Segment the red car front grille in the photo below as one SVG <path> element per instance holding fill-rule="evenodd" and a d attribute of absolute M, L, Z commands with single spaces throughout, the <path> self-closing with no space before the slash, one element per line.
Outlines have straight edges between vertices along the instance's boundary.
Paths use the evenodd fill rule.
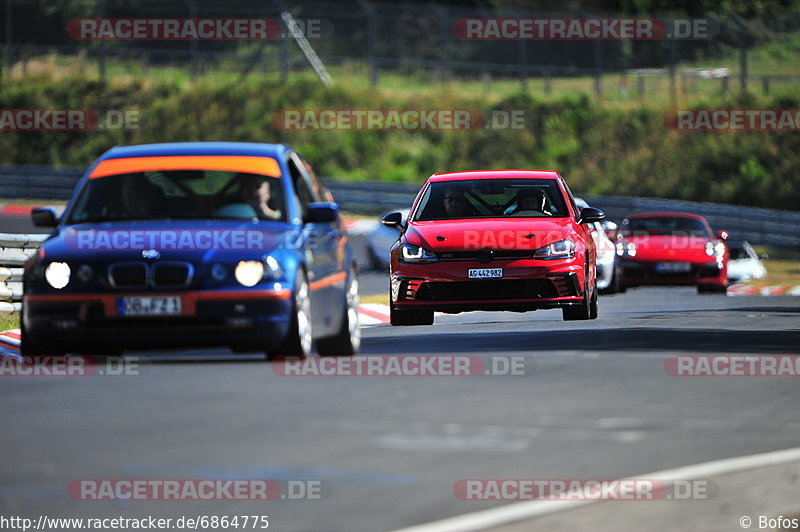
<path fill-rule="evenodd" d="M 548 298 L 556 297 L 560 294 L 550 279 L 499 279 L 495 280 L 462 281 L 444 282 L 423 282 L 416 291 L 416 301 L 457 301 L 480 300 L 506 300 Z"/>

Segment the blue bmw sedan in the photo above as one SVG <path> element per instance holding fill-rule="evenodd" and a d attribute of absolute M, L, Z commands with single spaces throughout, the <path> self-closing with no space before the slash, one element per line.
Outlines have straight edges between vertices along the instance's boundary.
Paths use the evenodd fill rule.
<path fill-rule="evenodd" d="M 251 143 L 196 142 L 116 147 L 103 154 L 82 176 L 60 218 L 50 207 L 32 210 L 34 225 L 54 227 L 54 231 L 25 265 L 21 348 L 23 356 L 75 353 L 95 355 L 117 354 L 126 349 L 154 349 L 174 347 L 225 346 L 235 351 L 262 351 L 268 357 L 310 355 L 314 341 L 320 355 L 352 355 L 360 346 L 357 267 L 337 207 L 331 195 L 305 159 L 289 146 Z"/>

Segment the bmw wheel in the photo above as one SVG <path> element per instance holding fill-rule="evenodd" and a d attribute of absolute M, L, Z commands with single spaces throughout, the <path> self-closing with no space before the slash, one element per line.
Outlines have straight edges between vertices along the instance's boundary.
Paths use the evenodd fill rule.
<path fill-rule="evenodd" d="M 358 310 L 359 300 L 359 286 L 357 274 L 355 268 L 349 274 L 349 284 L 346 292 L 341 326 L 339 332 L 334 336 L 317 340 L 317 348 L 320 355 L 353 355 L 357 353 L 360 347 L 361 339 L 360 319 Z"/>
<path fill-rule="evenodd" d="M 286 356 L 293 357 L 305 357 L 311 355 L 312 340 L 309 288 L 304 270 L 298 270 L 295 281 L 293 311 L 287 336 L 276 351 L 272 351 L 267 354 L 270 359 Z"/>

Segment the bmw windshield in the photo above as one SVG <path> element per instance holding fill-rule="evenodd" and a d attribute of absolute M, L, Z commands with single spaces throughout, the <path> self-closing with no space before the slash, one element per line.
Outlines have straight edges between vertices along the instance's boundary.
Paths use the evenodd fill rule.
<path fill-rule="evenodd" d="M 67 218 L 67 224 L 118 221 L 164 219 L 257 219 L 279 221 L 286 221 L 286 208 L 280 179 L 263 175 L 239 172 L 200 170 L 171 170 L 167 171 L 149 171 L 121 174 L 89 179 L 81 190 Z"/>

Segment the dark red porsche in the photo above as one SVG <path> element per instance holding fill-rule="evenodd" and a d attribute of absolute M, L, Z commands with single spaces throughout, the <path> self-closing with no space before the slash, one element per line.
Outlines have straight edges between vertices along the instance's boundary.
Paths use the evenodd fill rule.
<path fill-rule="evenodd" d="M 478 310 L 527 311 L 561 307 L 565 321 L 597 318 L 596 249 L 587 223 L 603 220 L 605 214 L 594 208 L 578 209 L 564 179 L 556 171 L 512 170 L 482 170 L 431 175 L 419 193 L 404 226 L 401 213 L 389 213 L 382 220 L 385 225 L 399 228 L 401 233 L 391 252 L 390 276 L 391 320 L 392 325 L 432 325 L 435 311 L 454 313 Z"/>
<path fill-rule="evenodd" d="M 727 270 L 729 255 L 725 241 L 728 234 L 721 230 L 715 235 L 707 222 L 702 216 L 684 213 L 668 212 L 633 214 L 624 219 L 618 232 L 617 253 L 621 269 L 620 283 L 623 288 L 647 285 L 685 285 L 696 286 L 699 293 L 718 292 L 725 293 L 728 285 Z"/>

